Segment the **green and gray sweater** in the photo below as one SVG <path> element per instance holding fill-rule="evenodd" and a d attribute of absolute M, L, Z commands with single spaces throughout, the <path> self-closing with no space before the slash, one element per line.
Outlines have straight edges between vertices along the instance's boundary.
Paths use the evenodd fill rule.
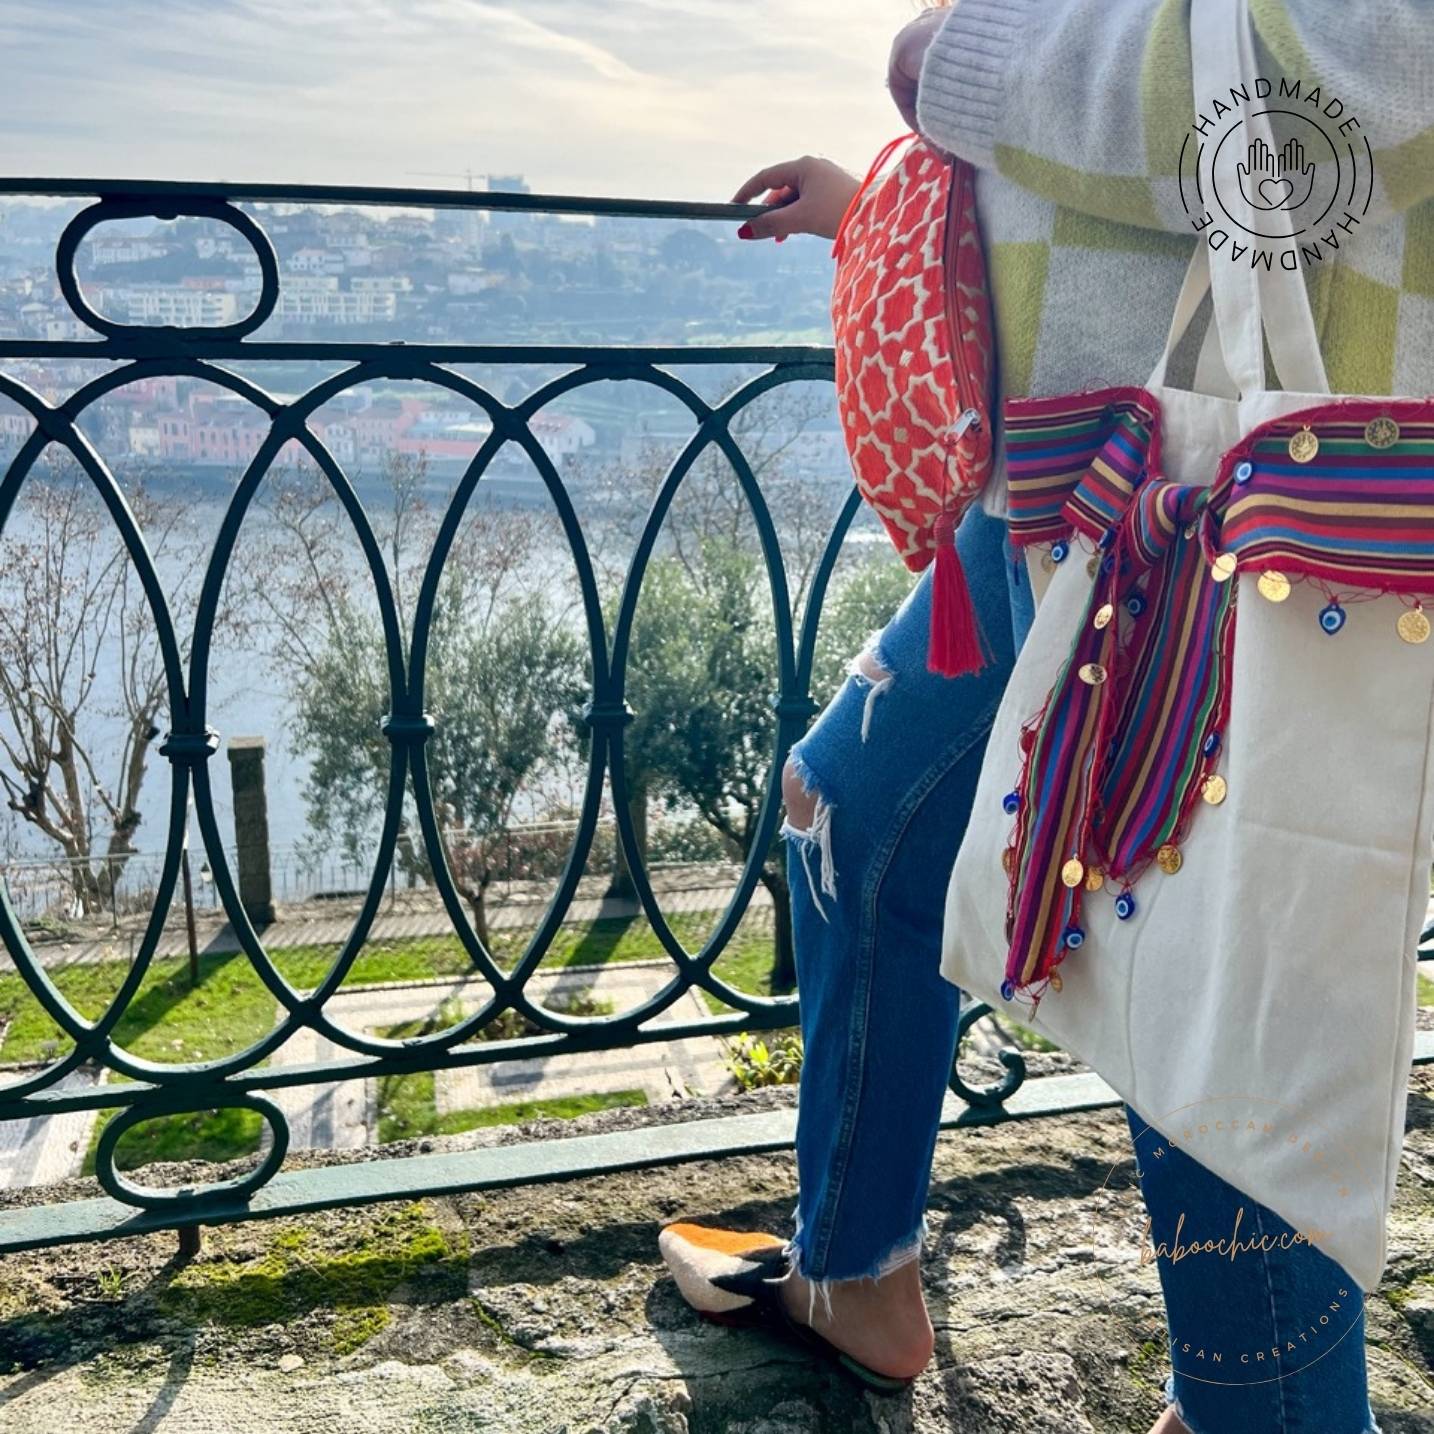
<path fill-rule="evenodd" d="M 1002 396 L 1045 395 L 1145 380 L 1158 358 L 1195 237 L 1177 182 L 1181 151 L 1196 116 L 1188 33 L 1190 0 L 957 0 L 929 49 L 919 87 L 919 127 L 933 142 L 979 166 L 978 203 L 991 268 Z M 1356 115 L 1373 151 L 1374 200 L 1358 227 L 1341 237 L 1338 257 L 1307 265 L 1305 271 L 1331 385 L 1336 392 L 1434 394 L 1434 0 L 1252 0 L 1260 75 L 1318 85 Z M 1002 511 L 1004 483 L 997 483 L 986 506 Z M 1193 354 L 1207 317 L 1200 317 L 1184 354 Z"/>

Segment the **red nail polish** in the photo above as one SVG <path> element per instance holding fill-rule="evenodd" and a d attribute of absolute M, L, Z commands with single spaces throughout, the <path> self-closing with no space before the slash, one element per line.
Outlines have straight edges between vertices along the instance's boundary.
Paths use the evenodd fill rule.
<path fill-rule="evenodd" d="M 737 237 L 742 240 L 749 240 L 755 238 L 750 223 L 744 223 L 737 232 Z"/>

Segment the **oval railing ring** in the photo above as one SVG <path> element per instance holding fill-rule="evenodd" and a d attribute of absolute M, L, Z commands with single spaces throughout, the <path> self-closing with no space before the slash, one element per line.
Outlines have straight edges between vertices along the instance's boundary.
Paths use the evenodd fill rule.
<path fill-rule="evenodd" d="M 97 1140 L 94 1175 L 103 1189 L 115 1199 L 146 1210 L 187 1209 L 211 1203 L 241 1200 L 267 1183 L 280 1170 L 290 1143 L 289 1123 L 281 1109 L 268 1099 L 254 1093 L 215 1092 L 213 1106 L 207 1106 L 191 1092 L 127 1106 L 107 1123 Z M 273 1132 L 271 1144 L 254 1169 L 241 1176 L 203 1186 L 160 1189 L 135 1183 L 119 1172 L 114 1163 L 116 1145 L 126 1132 L 145 1122 L 169 1116 L 190 1114 L 207 1109 L 251 1109 L 261 1116 Z"/>
<path fill-rule="evenodd" d="M 55 255 L 58 284 L 68 305 L 78 318 L 101 334 L 114 338 L 162 334 L 185 339 L 230 340 L 242 338 L 260 328 L 272 315 L 279 298 L 279 276 L 277 255 L 267 234 L 253 218 L 226 201 L 195 198 L 171 206 L 147 200 L 104 197 L 75 216 L 62 232 Z M 182 327 L 121 323 L 96 311 L 84 295 L 74 268 L 80 242 L 99 224 L 123 219 L 151 217 L 165 221 L 179 216 L 212 219 L 237 231 L 250 245 L 260 269 L 260 292 L 254 309 L 246 317 L 225 325 Z"/>

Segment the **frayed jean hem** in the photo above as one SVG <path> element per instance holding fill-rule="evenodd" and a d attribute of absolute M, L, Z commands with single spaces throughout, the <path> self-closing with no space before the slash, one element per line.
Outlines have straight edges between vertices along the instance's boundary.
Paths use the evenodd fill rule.
<path fill-rule="evenodd" d="M 807 1280 L 810 1286 L 808 1324 L 814 1319 L 816 1304 L 820 1298 L 827 1318 L 832 1319 L 831 1291 L 834 1286 L 862 1281 L 876 1281 L 919 1259 L 927 1232 L 927 1223 L 924 1217 L 915 1232 L 898 1241 L 871 1261 L 867 1268 L 848 1275 L 815 1277 L 810 1272 L 802 1241 L 803 1231 L 800 1210 L 794 1212 L 796 1228 L 792 1239 L 786 1243 L 784 1251 L 789 1260 L 788 1278 L 795 1274 Z"/>

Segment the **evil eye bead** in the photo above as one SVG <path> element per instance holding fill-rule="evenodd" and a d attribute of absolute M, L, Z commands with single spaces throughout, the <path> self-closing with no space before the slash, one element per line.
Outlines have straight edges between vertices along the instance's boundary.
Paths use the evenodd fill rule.
<path fill-rule="evenodd" d="M 1132 893 L 1124 892 L 1116 899 L 1115 906 L 1116 916 L 1123 921 L 1128 920 L 1135 914 L 1136 906 Z"/>
<path fill-rule="evenodd" d="M 1248 461 L 1243 461 L 1234 469 L 1234 482 L 1242 486 L 1250 482 L 1254 475 L 1254 465 Z"/>
<path fill-rule="evenodd" d="M 1072 925 L 1066 929 L 1062 938 L 1064 946 L 1069 950 L 1077 950 L 1083 945 L 1086 938 L 1083 929 L 1078 926 Z"/>
<path fill-rule="evenodd" d="M 1202 754 L 1206 757 L 1213 757 L 1221 750 L 1222 738 L 1220 732 L 1212 732 L 1207 737 L 1202 746 Z"/>
<path fill-rule="evenodd" d="M 1336 635 L 1342 630 L 1347 620 L 1347 611 L 1335 601 L 1331 601 L 1319 614 L 1319 622 L 1322 629 L 1327 635 Z"/>
<path fill-rule="evenodd" d="M 1019 812 L 1021 805 L 1021 798 L 1019 793 L 1013 791 L 1006 794 L 1002 800 L 1003 811 L 1008 815 L 1014 815 Z"/>
<path fill-rule="evenodd" d="M 1051 559 L 1056 563 L 1060 563 L 1064 561 L 1069 554 L 1069 545 L 1064 541 L 1058 541 L 1052 545 L 1050 552 Z"/>
<path fill-rule="evenodd" d="M 1127 611 L 1132 618 L 1139 618 L 1145 611 L 1148 605 L 1146 598 L 1141 593 L 1133 593 L 1127 599 L 1125 605 Z"/>
<path fill-rule="evenodd" d="M 1001 995 L 1003 999 L 1008 1002 L 1014 1000 L 1015 990 L 1013 982 L 1008 979 L 1001 984 Z"/>

